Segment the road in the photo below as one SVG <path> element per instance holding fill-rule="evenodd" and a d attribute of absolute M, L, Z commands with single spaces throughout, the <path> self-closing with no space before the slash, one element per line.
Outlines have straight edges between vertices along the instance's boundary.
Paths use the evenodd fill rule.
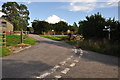
<path fill-rule="evenodd" d="M 43 38 L 37 35 L 30 34 L 29 36 L 37 40 L 38 43 L 30 48 L 22 51 L 18 53 L 7 56 L 2 58 L 2 68 L 3 66 L 2 77 L 5 78 L 117 78 L 118 76 L 118 58 L 111 56 L 104 55 L 89 51 L 84 51 L 83 49 L 83 55 L 79 56 L 74 54 L 73 47 L 69 45 L 62 42 L 54 41 L 49 39 Z"/>

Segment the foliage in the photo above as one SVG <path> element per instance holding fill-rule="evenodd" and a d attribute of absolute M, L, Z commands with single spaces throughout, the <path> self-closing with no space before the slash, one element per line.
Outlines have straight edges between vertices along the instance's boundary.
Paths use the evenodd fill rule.
<path fill-rule="evenodd" d="M 7 36 L 6 43 L 7 41 L 7 46 L 14 46 L 18 44 L 20 44 L 20 36 L 16 35 L 12 36 Z M 29 37 L 28 37 L 24 39 L 24 43 L 27 44 L 34 45 L 36 42 L 37 41 Z"/>
<path fill-rule="evenodd" d="M 35 45 L 36 44 L 36 40 L 32 38 L 29 37 L 25 39 L 24 42 L 26 44 Z"/>
<path fill-rule="evenodd" d="M 20 36 L 15 35 L 13 36 L 6 36 L 6 42 L 7 46 L 13 46 L 19 44 L 20 44 Z"/>
<path fill-rule="evenodd" d="M 51 32 L 53 29 L 55 33 L 58 34 L 67 34 L 67 30 L 73 31 L 75 33 L 79 32 L 78 31 L 78 27 L 76 23 L 74 22 L 73 26 L 69 25 L 68 27 L 68 23 L 67 23 L 63 21 L 59 21 L 58 23 L 52 24 L 45 21 L 34 20 L 32 23 L 32 26 L 34 30 L 34 33 L 38 34 L 42 34 L 44 32 Z"/>
<path fill-rule="evenodd" d="M 120 45 L 116 44 L 117 43 L 112 44 L 108 43 L 110 42 L 104 39 L 103 41 L 99 41 L 89 40 L 79 41 L 79 44 L 78 44 L 82 49 L 89 50 L 97 52 L 108 55 L 117 56 L 119 56 L 120 58 L 120 53 L 119 55 L 120 51 L 120 48 L 119 50 Z"/>
<path fill-rule="evenodd" d="M 15 36 L 7 36 L 7 42 L 6 40 L 7 44 L 7 48 L 9 46 L 14 46 L 18 44 L 20 44 L 20 36 L 19 36 L 13 35 Z M 4 47 L 0 46 L 0 56 L 8 56 L 10 54 L 7 54 L 11 51 L 9 49 Z M 26 44 L 35 45 L 36 44 L 36 40 L 29 37 L 28 36 L 25 40 L 24 38 L 24 43 Z"/>
<path fill-rule="evenodd" d="M 110 19 L 112 18 L 106 19 L 103 17 L 101 17 L 103 16 L 99 13 L 89 16 L 86 16 L 86 20 L 80 21 L 79 24 L 79 34 L 81 34 L 86 38 L 96 38 L 97 39 L 108 38 L 108 32 L 102 30 L 105 29 L 105 26 L 109 26 L 110 25 L 111 30 L 114 30 L 112 31 L 111 32 L 111 39 L 118 40 L 120 40 L 119 35 L 120 37 L 120 22 L 116 21 L 114 20 L 116 19 Z"/>
<path fill-rule="evenodd" d="M 0 58 L 2 56 L 6 56 L 10 54 L 6 54 L 11 51 L 9 49 L 4 47 L 0 47 Z"/>
<path fill-rule="evenodd" d="M 76 23 L 74 22 L 73 26 L 69 25 L 69 30 L 72 31 L 74 32 L 72 33 L 77 33 L 78 31 L 78 27 Z"/>
<path fill-rule="evenodd" d="M 76 41 L 64 41 L 67 43 L 71 45 L 74 45 L 78 42 Z"/>
<path fill-rule="evenodd" d="M 89 16 L 91 17 L 86 16 L 86 20 L 80 21 L 79 24 L 79 33 L 81 34 L 86 38 L 94 38 L 92 37 L 99 38 L 104 37 L 104 32 L 103 31 L 105 24 L 105 20 L 102 16 L 102 15 L 98 13 L 96 14 Z"/>
<path fill-rule="evenodd" d="M 59 33 L 66 32 L 69 28 L 67 23 L 63 21 L 61 21 L 59 22 L 55 24 L 54 23 L 54 28 L 55 32 Z"/>
<path fill-rule="evenodd" d="M 8 3 L 4 3 L 2 6 L 2 12 L 3 12 L 7 15 L 2 17 L 5 17 L 13 24 L 14 28 L 14 30 L 22 30 L 20 29 L 26 30 L 27 28 L 29 18 L 30 20 L 29 16 L 29 12 L 27 8 L 24 4 L 19 4 L 15 2 L 6 2 Z"/>
<path fill-rule="evenodd" d="M 34 31 L 33 27 L 27 27 L 27 31 L 29 31 L 31 33 L 35 32 Z"/>
<path fill-rule="evenodd" d="M 34 33 L 38 34 L 42 34 L 42 32 L 48 32 L 51 28 L 51 26 L 48 22 L 44 21 L 35 20 L 32 22 L 32 26 L 34 30 Z"/>

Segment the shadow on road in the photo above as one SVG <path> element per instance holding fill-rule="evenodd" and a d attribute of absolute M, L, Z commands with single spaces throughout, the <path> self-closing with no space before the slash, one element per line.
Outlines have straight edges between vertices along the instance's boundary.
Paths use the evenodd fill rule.
<path fill-rule="evenodd" d="M 21 61 L 13 60 L 9 59 L 11 60 L 7 59 L 9 60 L 2 60 L 2 77 L 5 78 L 32 78 L 36 76 L 39 76 L 42 72 L 47 70 L 53 67 L 51 66 L 46 64 L 39 61 Z"/>

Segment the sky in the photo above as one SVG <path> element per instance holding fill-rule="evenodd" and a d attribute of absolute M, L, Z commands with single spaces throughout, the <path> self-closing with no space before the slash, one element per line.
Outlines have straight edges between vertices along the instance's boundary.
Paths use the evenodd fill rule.
<path fill-rule="evenodd" d="M 103 17 L 108 18 L 116 18 L 114 19 L 118 20 L 118 0 L 109 0 L 101 2 L 94 0 L 76 0 L 69 2 L 62 1 L 64 2 L 62 2 L 58 1 L 60 2 L 52 1 L 48 2 L 47 0 L 46 2 L 40 1 L 36 1 L 36 2 L 31 0 L 30 2 L 30 0 L 25 2 L 21 2 L 23 1 L 21 0 L 22 1 L 17 3 L 21 4 L 25 4 L 27 6 L 30 13 L 30 19 L 29 21 L 30 25 L 28 26 L 31 26 L 31 22 L 34 20 L 44 20 L 50 23 L 56 23 L 60 21 L 64 21 L 71 25 L 75 22 L 78 24 L 79 21 L 84 20 L 86 16 L 89 16 L 98 12 L 102 14 Z M 6 3 L 1 1 L 0 0 L 0 5 L 1 7 L 3 3 Z"/>

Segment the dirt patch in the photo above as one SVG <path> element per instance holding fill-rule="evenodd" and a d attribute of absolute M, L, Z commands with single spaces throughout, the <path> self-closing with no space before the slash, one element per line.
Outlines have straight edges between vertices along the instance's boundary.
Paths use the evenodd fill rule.
<path fill-rule="evenodd" d="M 21 51 L 31 47 L 31 45 L 22 43 L 23 44 L 20 44 L 13 46 L 8 47 L 11 51 L 9 54 L 17 53 Z"/>

